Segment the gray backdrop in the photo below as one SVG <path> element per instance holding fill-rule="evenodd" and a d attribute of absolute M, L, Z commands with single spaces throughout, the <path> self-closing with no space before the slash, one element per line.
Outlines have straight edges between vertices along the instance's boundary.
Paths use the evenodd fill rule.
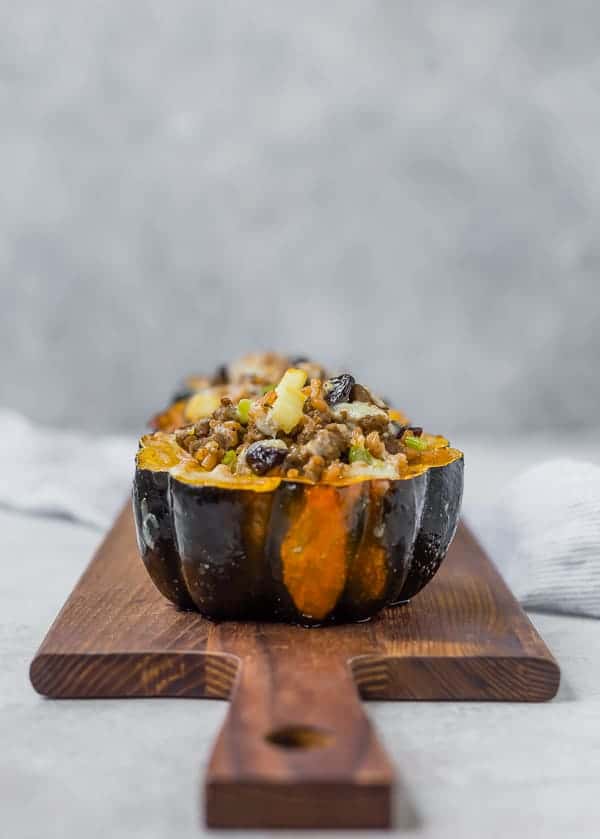
<path fill-rule="evenodd" d="M 104 428 L 134 428 L 161 403 L 177 378 L 192 369 L 201 371 L 246 348 L 271 347 L 309 352 L 336 367 L 349 367 L 436 430 L 596 425 L 600 393 L 599 266 L 600 7 L 593 0 L 378 2 L 258 2 L 6 0 L 0 12 L 0 94 L 3 142 L 0 158 L 0 402 L 52 423 Z"/>

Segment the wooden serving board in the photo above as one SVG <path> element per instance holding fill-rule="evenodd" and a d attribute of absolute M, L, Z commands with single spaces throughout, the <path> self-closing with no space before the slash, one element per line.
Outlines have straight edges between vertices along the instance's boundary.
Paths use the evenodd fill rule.
<path fill-rule="evenodd" d="M 207 823 L 215 827 L 387 827 L 390 823 L 393 772 L 359 699 L 543 701 L 556 695 L 560 671 L 550 652 L 468 530 L 461 525 L 445 562 L 433 582 L 409 604 L 389 609 L 368 623 L 313 629 L 266 623 L 211 623 L 195 613 L 178 611 L 155 590 L 138 555 L 131 511 L 124 510 L 58 616 L 31 665 L 31 682 L 37 691 L 49 697 L 202 697 L 231 699 L 229 713 L 217 739 L 207 773 L 205 799 Z"/>

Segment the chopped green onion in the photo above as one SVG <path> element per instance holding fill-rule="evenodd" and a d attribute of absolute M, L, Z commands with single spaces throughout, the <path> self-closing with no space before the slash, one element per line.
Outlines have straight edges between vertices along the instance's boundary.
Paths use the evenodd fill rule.
<path fill-rule="evenodd" d="M 247 425 L 249 418 L 249 413 L 251 405 L 251 400 L 247 398 L 243 398 L 238 401 L 237 412 L 238 417 L 240 424 Z"/>
<path fill-rule="evenodd" d="M 264 385 L 261 389 L 261 394 L 264 395 L 270 392 L 275 390 L 275 385 L 271 384 L 267 385 Z"/>
<path fill-rule="evenodd" d="M 428 442 L 422 438 L 413 436 L 404 436 L 403 443 L 408 447 L 420 452 L 425 451 L 428 447 Z"/>
<path fill-rule="evenodd" d="M 348 458 L 349 463 L 364 462 L 370 465 L 374 464 L 374 459 L 370 452 L 366 449 L 358 446 L 350 446 Z"/>
<path fill-rule="evenodd" d="M 222 463 L 227 466 L 231 467 L 232 471 L 235 465 L 237 458 L 236 454 L 234 450 L 228 450 L 225 454 L 222 460 Z"/>

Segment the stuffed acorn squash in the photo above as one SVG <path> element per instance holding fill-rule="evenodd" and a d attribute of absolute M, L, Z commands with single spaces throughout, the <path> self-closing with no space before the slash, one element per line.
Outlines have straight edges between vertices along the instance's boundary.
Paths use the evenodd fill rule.
<path fill-rule="evenodd" d="M 463 455 L 445 440 L 399 421 L 400 416 L 347 373 L 327 380 L 313 378 L 307 386 L 307 372 L 299 367 L 287 370 L 274 390 L 252 399 L 223 396 L 211 415 L 174 432 L 158 431 L 142 438 L 137 458 L 133 497 L 139 548 L 147 569 L 161 593 L 181 608 L 194 608 L 213 620 L 280 620 L 309 625 L 367 619 L 384 607 L 411 599 L 433 577 L 442 562 L 456 529 L 463 487 Z"/>

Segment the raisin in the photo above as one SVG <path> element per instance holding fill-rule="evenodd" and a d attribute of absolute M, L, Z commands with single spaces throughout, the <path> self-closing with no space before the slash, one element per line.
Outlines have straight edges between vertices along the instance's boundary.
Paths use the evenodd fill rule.
<path fill-rule="evenodd" d="M 390 421 L 389 426 L 390 432 L 393 437 L 399 439 L 409 427 L 408 425 L 403 425 L 395 421 Z"/>
<path fill-rule="evenodd" d="M 255 474 L 260 475 L 264 475 L 276 466 L 282 463 L 288 453 L 287 449 L 268 445 L 261 442 L 256 442 L 249 446 L 246 453 L 246 462 Z"/>
<path fill-rule="evenodd" d="M 417 437 L 421 437 L 423 433 L 423 428 L 418 426 L 409 426 L 407 430 L 412 433 L 413 436 Z"/>
<path fill-rule="evenodd" d="M 291 367 L 295 367 L 301 364 L 305 363 L 309 363 L 310 359 L 306 356 L 299 355 L 291 358 L 289 362 Z"/>
<path fill-rule="evenodd" d="M 353 376 L 347 373 L 345 373 L 332 378 L 323 383 L 323 388 L 327 403 L 332 406 L 341 402 L 348 402 L 352 391 L 355 385 L 355 380 Z"/>

